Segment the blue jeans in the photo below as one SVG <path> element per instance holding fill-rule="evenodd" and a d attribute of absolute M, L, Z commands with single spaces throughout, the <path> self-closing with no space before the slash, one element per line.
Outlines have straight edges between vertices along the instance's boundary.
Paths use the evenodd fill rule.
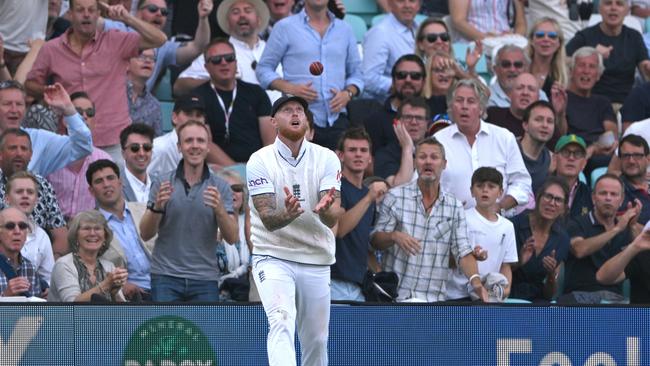
<path fill-rule="evenodd" d="M 217 281 L 211 281 L 195 280 L 169 276 L 163 275 L 151 274 L 151 291 L 152 301 L 157 302 L 215 302 L 219 301 L 219 290 Z"/>

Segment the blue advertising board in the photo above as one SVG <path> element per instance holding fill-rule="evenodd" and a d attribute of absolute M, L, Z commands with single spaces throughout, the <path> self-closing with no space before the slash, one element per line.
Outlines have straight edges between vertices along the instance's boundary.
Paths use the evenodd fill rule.
<path fill-rule="evenodd" d="M 641 366 L 650 365 L 650 308 L 620 307 L 457 306 L 439 305 L 351 306 L 332 305 L 329 344 L 330 365 L 472 365 L 525 366 L 530 365 L 558 366 L 593 365 Z M 151 366 L 166 365 L 265 365 L 267 324 L 263 310 L 260 305 L 72 305 L 0 305 L 0 366 L 44 365 L 102 365 Z"/>

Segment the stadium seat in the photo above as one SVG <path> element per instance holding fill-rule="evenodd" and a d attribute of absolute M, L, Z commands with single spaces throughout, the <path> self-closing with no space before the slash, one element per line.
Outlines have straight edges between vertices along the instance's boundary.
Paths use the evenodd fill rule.
<path fill-rule="evenodd" d="M 347 14 L 344 19 L 352 28 L 358 43 L 362 43 L 364 39 L 365 32 L 367 31 L 367 27 L 366 23 L 363 18 L 359 16 L 351 14 Z"/>
<path fill-rule="evenodd" d="M 170 72 L 166 72 L 158 84 L 153 94 L 159 101 L 164 102 L 173 102 L 172 88 L 170 76 Z"/>
<path fill-rule="evenodd" d="M 598 178 L 606 173 L 607 173 L 607 167 L 602 167 L 594 169 L 591 173 L 590 182 L 592 191 Z"/>
<path fill-rule="evenodd" d="M 585 184 L 588 184 L 585 174 L 582 172 L 580 172 L 579 177 L 579 181 Z"/>
<path fill-rule="evenodd" d="M 171 131 L 173 128 L 171 121 L 171 117 L 173 109 L 174 103 L 165 101 L 164 101 L 159 104 L 161 104 L 162 118 L 162 129 L 164 133 Z"/>
<path fill-rule="evenodd" d="M 456 60 L 464 67 L 466 67 L 465 58 L 467 49 L 471 44 L 467 43 L 457 42 L 452 44 L 453 53 Z M 476 73 L 483 77 L 486 81 L 490 80 L 490 75 L 488 69 L 485 55 L 483 54 L 476 65 Z"/>
<path fill-rule="evenodd" d="M 370 25 L 372 17 L 381 12 L 377 5 L 375 0 L 343 0 L 346 10 L 346 16 L 351 14 L 359 16 L 365 21 L 367 25 Z"/>

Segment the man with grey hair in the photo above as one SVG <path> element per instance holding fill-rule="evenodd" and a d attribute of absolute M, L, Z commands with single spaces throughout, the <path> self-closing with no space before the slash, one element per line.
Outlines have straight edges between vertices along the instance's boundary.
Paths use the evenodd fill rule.
<path fill-rule="evenodd" d="M 511 209 L 525 206 L 532 195 L 531 186 L 531 178 L 525 166 L 514 135 L 506 129 L 484 121 L 480 118 L 484 115 L 488 98 L 485 86 L 478 79 L 463 79 L 458 82 L 452 92 L 448 94 L 449 115 L 454 124 L 438 132 L 434 135 L 444 146 L 447 152 L 448 164 L 442 176 L 442 187 L 463 202 L 465 208 L 475 207 L 475 201 L 470 192 L 472 173 L 478 168 L 484 166 L 494 166 L 504 177 L 503 189 L 504 193 L 495 208 L 510 216 L 515 213 Z"/>
<path fill-rule="evenodd" d="M 607 164 L 615 148 L 614 139 L 610 138 L 609 144 L 602 135 L 612 134 L 612 138 L 618 134 L 616 118 L 609 99 L 604 96 L 592 93 L 594 86 L 598 81 L 604 70 L 603 58 L 596 48 L 590 47 L 582 47 L 574 52 L 569 63 L 569 85 L 567 89 L 568 100 L 566 113 L 569 133 L 582 137 L 589 146 L 587 150 L 587 156 L 592 158 L 586 169 L 590 171 L 597 166 L 602 166 Z"/>
<path fill-rule="evenodd" d="M 634 82 L 635 71 L 637 67 L 646 77 L 650 76 L 650 62 L 648 52 L 643 40 L 642 36 L 639 32 L 624 25 L 624 19 L 630 10 L 629 0 L 600 0 L 599 5 L 599 11 L 602 16 L 602 21 L 575 34 L 566 46 L 567 55 L 571 56 L 579 49 L 584 46 L 594 47 L 602 56 L 605 61 L 605 70 L 598 82 L 594 87 L 594 93 L 609 97 L 615 108 L 616 112 L 631 89 Z"/>
<path fill-rule="evenodd" d="M 509 94 L 517 77 L 526 70 L 528 70 L 530 63 L 530 59 L 523 49 L 515 45 L 509 44 L 500 47 L 493 60 L 493 69 L 497 78 L 490 86 L 490 97 L 487 106 L 490 107 L 494 106 L 506 108 L 510 107 L 511 102 Z M 538 99 L 547 101 L 548 99 L 544 91 L 538 90 Z"/>
<path fill-rule="evenodd" d="M 446 297 L 446 283 L 450 273 L 449 262 L 453 259 L 481 299 L 487 302 L 487 293 L 480 280 L 476 260 L 472 253 L 472 245 L 468 242 L 465 214 L 462 203 L 440 186 L 440 178 L 447 165 L 444 146 L 434 138 L 427 138 L 417 143 L 415 150 L 415 162 L 418 178 L 388 191 L 380 206 L 375 228 L 371 235 L 371 243 L 375 248 L 386 251 L 383 269 L 397 273 L 400 278 L 397 301 L 426 302 L 444 301 Z"/>

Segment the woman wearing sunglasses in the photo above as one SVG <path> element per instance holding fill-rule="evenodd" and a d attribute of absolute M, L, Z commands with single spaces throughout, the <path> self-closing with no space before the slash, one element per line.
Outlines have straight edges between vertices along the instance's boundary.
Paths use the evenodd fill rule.
<path fill-rule="evenodd" d="M 220 298 L 226 300 L 247 301 L 249 287 L 248 270 L 251 244 L 250 237 L 250 213 L 248 203 L 248 192 L 243 180 L 238 173 L 232 170 L 221 170 L 217 175 L 226 180 L 231 187 L 233 198 L 233 211 L 238 215 L 239 233 L 239 241 L 233 245 L 227 244 L 224 240 L 220 240 L 219 246 L 216 253 L 225 255 L 226 266 L 221 270 L 224 274 L 219 280 L 220 294 Z"/>
<path fill-rule="evenodd" d="M 436 54 L 435 62 L 431 64 L 427 68 L 427 75 L 432 67 L 437 68 L 449 69 L 453 70 L 455 77 L 459 79 L 472 77 L 476 77 L 475 67 L 481 57 L 482 51 L 482 47 L 481 42 L 477 42 L 475 47 L 468 49 L 465 58 L 465 65 L 468 70 L 464 70 L 456 61 L 453 54 L 451 36 L 447 26 L 443 20 L 436 18 L 426 18 L 420 25 L 416 34 L 416 46 L 415 53 L 423 59 L 425 63 L 429 63 L 430 59 Z"/>
<path fill-rule="evenodd" d="M 113 237 L 113 233 L 104 217 L 98 210 L 80 212 L 69 224 L 68 243 L 72 252 L 58 259 L 53 268 L 50 288 L 47 301 L 54 302 L 76 302 L 105 301 L 124 302 L 125 298 L 122 292 L 122 287 L 126 281 L 128 276 L 126 269 L 116 267 L 109 261 L 100 258 L 108 249 Z"/>
<path fill-rule="evenodd" d="M 517 246 L 519 258 L 519 264 L 513 272 L 513 281 L 510 297 L 535 301 L 549 301 L 557 290 L 557 281 L 562 263 L 567 258 L 570 245 L 568 235 L 562 224 L 562 217 L 568 209 L 569 188 L 563 178 L 550 176 L 538 191 L 534 210 L 521 213 L 511 219 L 515 229 Z"/>
<path fill-rule="evenodd" d="M 537 78 L 540 88 L 545 92 L 547 96 L 552 96 L 552 90 L 553 84 L 557 82 L 557 86 L 564 87 L 567 83 L 567 74 L 566 65 L 567 61 L 565 51 L 565 39 L 561 28 L 557 21 L 547 16 L 536 21 L 529 33 L 528 38 L 529 41 L 528 52 L 531 62 L 529 71 Z"/>

